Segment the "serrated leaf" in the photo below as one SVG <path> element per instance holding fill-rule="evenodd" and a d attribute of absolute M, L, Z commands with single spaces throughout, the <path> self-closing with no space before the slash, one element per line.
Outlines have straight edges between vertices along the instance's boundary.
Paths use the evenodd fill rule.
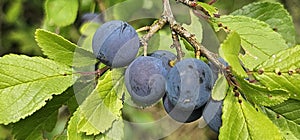
<path fill-rule="evenodd" d="M 120 140 L 124 139 L 124 124 L 122 119 L 121 119 L 114 121 L 112 126 L 106 133 L 102 134 L 96 136 L 95 140 Z"/>
<path fill-rule="evenodd" d="M 83 133 L 84 132 L 79 132 L 78 124 L 80 120 L 80 108 L 78 108 L 76 112 L 73 113 L 73 115 L 70 120 L 68 124 L 67 133 L 67 139 L 70 140 L 93 140 L 94 138 L 94 136 L 88 136 Z"/>
<path fill-rule="evenodd" d="M 88 135 L 96 135 L 100 133 L 103 133 L 111 127 L 113 122 L 121 117 L 120 109 L 122 108 L 122 103 L 121 99 L 122 93 L 121 89 L 123 89 L 123 81 L 124 79 L 123 74 L 124 70 L 113 70 L 115 71 L 110 71 L 105 75 L 104 79 L 100 80 L 96 88 L 87 98 L 80 106 L 80 111 L 81 117 L 78 126 L 80 132 L 84 132 Z"/>
<path fill-rule="evenodd" d="M 265 140 L 269 139 L 276 140 L 281 140 L 282 138 L 280 132 L 276 126 L 272 122 L 268 117 L 258 110 L 258 111 L 249 103 L 240 96 L 239 97 L 235 97 L 233 92 L 231 88 L 228 93 L 223 103 L 223 107 L 222 109 L 223 113 L 222 118 L 222 125 L 220 129 L 219 140 L 238 140 L 243 139 L 243 140 L 247 139 L 252 140 L 260 140 L 264 139 Z"/>
<path fill-rule="evenodd" d="M 48 102 L 45 106 L 36 112 L 31 116 L 25 119 L 20 121 L 13 125 L 13 133 L 15 136 L 14 138 L 18 139 L 29 140 L 37 140 L 44 139 L 43 137 L 43 133 L 47 131 L 48 132 L 52 131 L 56 123 L 58 115 L 59 108 L 73 98 L 74 96 L 73 90 L 69 89 L 68 91 L 60 95 L 56 96 L 54 96 L 52 100 Z"/>
<path fill-rule="evenodd" d="M 223 75 L 219 75 L 218 79 L 216 81 L 212 91 L 212 98 L 215 100 L 220 101 L 224 99 L 229 88 L 229 86 L 225 76 Z"/>
<path fill-rule="evenodd" d="M 256 3 L 252 3 L 241 8 L 230 14 L 233 15 L 242 15 L 260 20 L 265 22 L 270 25 L 270 27 L 281 35 L 286 41 L 289 47 L 291 47 L 295 45 L 296 41 L 295 38 L 296 40 L 295 28 L 293 23 L 292 18 L 288 12 L 280 3 L 262 2 L 258 2 Z"/>
<path fill-rule="evenodd" d="M 197 4 L 201 6 L 207 13 L 208 11 L 208 13 L 211 17 L 215 16 L 213 15 L 218 13 L 218 9 L 215 7 L 206 3 L 202 2 L 197 2 Z"/>
<path fill-rule="evenodd" d="M 270 108 L 266 108 L 266 113 L 271 120 L 272 120 L 275 125 L 277 125 L 285 139 L 289 140 L 294 139 L 300 139 L 300 122 L 299 118 L 300 114 L 300 101 L 296 100 L 288 100 L 281 104 L 274 106 Z"/>
<path fill-rule="evenodd" d="M 242 77 L 247 77 L 247 75 L 246 73 L 242 67 L 239 60 L 238 56 L 240 52 L 240 48 L 241 40 L 240 35 L 235 32 L 231 32 L 227 37 L 225 41 L 222 43 L 220 49 L 219 47 L 219 52 L 220 56 L 224 58 L 227 63 L 232 67 L 233 72 L 234 72 L 238 75 Z"/>
<path fill-rule="evenodd" d="M 70 121 L 69 122 L 67 134 L 68 138 L 68 140 L 107 140 L 119 140 L 123 139 L 124 135 L 124 127 L 123 120 L 121 119 L 114 121 L 111 128 L 107 131 L 104 133 L 99 134 L 95 136 L 91 135 L 87 135 L 84 133 L 79 131 L 78 124 L 80 120 L 81 116 L 80 115 L 80 108 L 78 108 L 78 109 L 74 114 Z"/>
<path fill-rule="evenodd" d="M 269 89 L 263 86 L 253 84 L 243 79 L 238 79 L 240 85 L 240 89 L 242 93 L 246 96 L 248 100 L 250 100 L 256 104 L 266 106 L 273 106 L 281 103 L 288 99 L 290 95 L 289 94 L 289 93 L 284 90 L 278 89 L 269 90 Z"/>
<path fill-rule="evenodd" d="M 216 21 L 221 23 L 229 29 L 236 32 L 240 35 L 241 40 L 241 44 L 245 53 L 245 54 L 240 56 L 240 58 L 243 62 L 245 66 L 251 70 L 264 61 L 270 56 L 277 52 L 285 49 L 288 47 L 285 43 L 285 41 L 281 36 L 281 35 L 273 31 L 271 27 L 267 24 L 264 22 L 258 20 L 243 16 L 221 16 L 221 18 L 217 18 Z"/>
<path fill-rule="evenodd" d="M 49 58 L 67 65 L 72 66 L 79 66 L 77 67 L 92 65 L 96 63 L 96 59 L 94 55 L 90 52 L 78 47 L 78 46 L 63 38 L 63 37 L 51 32 L 41 29 L 37 29 L 35 35 L 36 41 L 37 41 L 40 48 L 42 48 L 43 53 L 49 57 Z"/>
<path fill-rule="evenodd" d="M 76 78 L 77 77 L 73 77 L 72 70 L 71 68 L 53 61 L 39 57 L 30 57 L 22 55 L 17 55 L 11 54 L 0 58 L 0 124 L 6 124 L 10 123 L 15 122 L 30 115 L 47 103 L 45 101 L 52 99 L 52 95 L 56 95 L 60 94 L 73 84 Z"/>
<path fill-rule="evenodd" d="M 279 52 L 279 53 L 275 54 L 256 68 L 255 68 L 253 76 L 261 83 L 270 89 L 279 88 L 279 87 L 291 93 L 291 97 L 300 100 L 300 83 L 299 85 L 300 77 L 300 72 L 299 74 L 300 66 L 300 57 L 299 53 L 300 49 L 300 45 L 296 46 Z"/>
<path fill-rule="evenodd" d="M 71 24 L 75 21 L 77 14 L 79 4 L 78 0 L 46 0 L 45 5 L 45 10 L 47 18 L 47 20 L 49 23 L 50 24 L 54 24 L 57 26 L 61 27 L 66 26 Z"/>
<path fill-rule="evenodd" d="M 192 11 L 190 11 L 191 19 L 191 24 L 187 25 L 188 24 L 183 24 L 182 26 L 189 31 L 191 31 L 196 37 L 199 42 L 202 42 L 203 35 L 203 31 L 201 22 L 200 22 L 198 17 L 196 16 L 195 15 Z"/>

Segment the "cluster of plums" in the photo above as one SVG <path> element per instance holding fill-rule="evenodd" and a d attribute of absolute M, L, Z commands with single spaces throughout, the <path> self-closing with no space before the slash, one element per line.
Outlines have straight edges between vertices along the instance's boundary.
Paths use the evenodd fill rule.
<path fill-rule="evenodd" d="M 168 51 L 162 50 L 158 50 L 147 56 L 142 56 L 136 57 L 140 46 L 139 38 L 134 28 L 126 22 L 115 20 L 104 24 L 98 28 L 93 37 L 92 45 L 95 56 L 103 63 L 113 68 L 128 66 L 125 73 L 125 84 L 133 102 L 140 107 L 145 107 L 153 105 L 163 99 L 163 106 L 170 117 L 177 121 L 186 123 L 194 121 L 198 119 L 203 115 L 204 119 L 215 132 L 218 132 L 221 125 L 222 101 L 214 101 L 211 97 L 211 91 L 217 74 L 211 70 L 213 67 L 200 60 L 193 58 L 184 59 L 174 64 L 170 62 L 176 62 L 176 55 Z"/>

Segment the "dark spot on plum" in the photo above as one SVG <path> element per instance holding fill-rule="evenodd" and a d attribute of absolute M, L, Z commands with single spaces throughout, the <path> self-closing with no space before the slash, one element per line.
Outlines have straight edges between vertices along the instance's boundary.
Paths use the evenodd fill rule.
<path fill-rule="evenodd" d="M 193 66 L 192 65 L 188 65 L 189 68 L 192 69 L 193 69 Z"/>
<path fill-rule="evenodd" d="M 199 81 L 199 83 L 202 84 L 203 82 L 203 80 L 200 76 Z"/>
<path fill-rule="evenodd" d="M 205 75 L 206 75 L 204 71 L 202 71 L 202 74 L 205 79 Z"/>

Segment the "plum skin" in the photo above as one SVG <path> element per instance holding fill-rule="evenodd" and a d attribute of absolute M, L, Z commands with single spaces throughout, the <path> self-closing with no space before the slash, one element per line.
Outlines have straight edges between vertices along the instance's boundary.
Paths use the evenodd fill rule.
<path fill-rule="evenodd" d="M 94 35 L 92 40 L 92 44 L 93 52 L 97 59 L 98 59 L 103 63 L 113 68 L 117 68 L 126 66 L 130 64 L 135 58 L 138 52 L 139 46 L 140 48 L 139 38 L 135 30 L 132 26 L 125 22 L 118 20 L 114 20 L 105 23 L 97 29 Z"/>
<path fill-rule="evenodd" d="M 223 101 L 218 101 L 211 99 L 210 100 L 205 107 L 203 113 L 203 117 L 205 121 L 208 125 L 214 132 L 219 133 L 219 130 L 222 124 L 221 116 L 222 114 L 222 109 Z"/>
<path fill-rule="evenodd" d="M 201 117 L 203 112 L 204 106 L 201 107 L 197 109 L 193 110 L 183 110 L 179 108 L 178 107 L 178 106 L 172 104 L 166 96 L 164 96 L 163 99 L 163 105 L 165 110 L 171 118 L 179 122 L 184 123 L 189 123 L 195 121 Z"/>
<path fill-rule="evenodd" d="M 184 110 L 197 109 L 204 105 L 209 100 L 213 84 L 212 81 L 212 73 L 210 69 L 207 64 L 197 59 L 192 58 L 188 58 L 181 61 L 176 64 L 169 72 L 167 78 L 167 86 L 166 88 L 167 92 L 167 96 L 173 105 L 177 105 Z"/>
<path fill-rule="evenodd" d="M 125 72 L 125 84 L 133 102 L 142 107 L 146 107 L 152 105 L 160 100 L 165 93 L 165 77 L 168 71 L 164 68 L 161 60 L 157 58 L 146 56 L 142 56 L 137 58 L 128 66 L 128 67 Z"/>

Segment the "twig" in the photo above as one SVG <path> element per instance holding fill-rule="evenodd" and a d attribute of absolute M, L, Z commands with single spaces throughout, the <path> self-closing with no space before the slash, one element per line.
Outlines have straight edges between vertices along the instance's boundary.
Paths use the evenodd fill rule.
<path fill-rule="evenodd" d="M 206 11 L 203 7 L 198 4 L 197 3 L 196 1 L 184 0 L 176 0 L 176 1 L 188 6 L 192 8 L 197 11 L 200 11 L 206 15 L 204 17 L 202 14 L 203 17 L 208 18 L 212 16 L 218 17 L 219 16 L 218 14 L 214 15 L 210 15 L 208 11 Z M 216 2 L 218 0 L 211 0 L 208 4 L 210 5 Z"/>
<path fill-rule="evenodd" d="M 216 2 L 218 1 L 216 0 L 211 0 L 211 1 L 207 3 L 210 5 L 211 5 L 215 3 Z"/>
<path fill-rule="evenodd" d="M 181 44 L 180 44 L 178 36 L 175 31 L 172 31 L 172 33 L 173 45 L 171 46 L 175 47 L 177 54 L 177 60 L 180 61 L 181 61 L 184 55 L 183 50 L 182 52 Z"/>
<path fill-rule="evenodd" d="M 147 54 L 147 51 L 148 43 L 147 43 L 153 35 L 163 27 L 167 22 L 167 20 L 163 18 L 160 19 L 156 22 L 150 26 L 149 32 L 143 36 L 142 37 L 140 41 L 141 43 L 144 47 L 144 56 L 148 55 Z"/>
<path fill-rule="evenodd" d="M 136 30 L 136 32 L 146 31 L 150 30 L 150 26 L 145 26 L 143 27 L 142 27 Z"/>

